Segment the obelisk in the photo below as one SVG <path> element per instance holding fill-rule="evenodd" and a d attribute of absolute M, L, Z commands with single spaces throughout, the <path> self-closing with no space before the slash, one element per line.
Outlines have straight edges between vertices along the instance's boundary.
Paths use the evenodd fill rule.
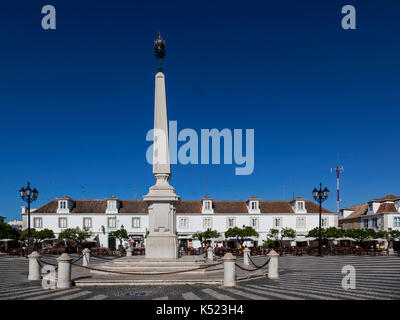
<path fill-rule="evenodd" d="M 154 42 L 154 52 L 159 62 L 159 71 L 155 76 L 154 128 L 153 153 L 153 174 L 156 180 L 156 184 L 150 188 L 149 193 L 142 198 L 148 203 L 149 221 L 149 233 L 146 240 L 145 258 L 149 260 L 174 260 L 178 258 L 178 248 L 177 239 L 175 234 L 176 228 L 175 208 L 180 199 L 176 194 L 174 188 L 168 183 L 171 176 L 170 156 L 168 132 L 168 123 L 165 88 L 165 77 L 162 72 L 162 62 L 165 55 L 165 42 L 159 33 L 159 37 Z"/>

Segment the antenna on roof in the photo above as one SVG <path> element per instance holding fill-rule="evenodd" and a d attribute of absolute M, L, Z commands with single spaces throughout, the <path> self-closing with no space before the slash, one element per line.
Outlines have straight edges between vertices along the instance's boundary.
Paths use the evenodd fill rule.
<path fill-rule="evenodd" d="M 137 197 L 138 199 L 136 189 L 136 185 L 135 184 L 133 185 L 134 191 L 134 198 L 136 201 Z"/>
<path fill-rule="evenodd" d="M 341 211 L 340 210 L 340 202 L 341 200 L 339 196 L 339 184 L 340 172 L 343 172 L 344 170 L 343 166 L 341 166 L 340 168 L 339 163 L 336 168 L 332 168 L 330 169 L 331 173 L 335 171 L 336 172 L 337 182 L 337 212 Z"/>
<path fill-rule="evenodd" d="M 81 185 L 82 193 L 82 198 L 85 198 L 85 195 L 84 197 L 85 193 L 85 189 L 83 185 Z"/>

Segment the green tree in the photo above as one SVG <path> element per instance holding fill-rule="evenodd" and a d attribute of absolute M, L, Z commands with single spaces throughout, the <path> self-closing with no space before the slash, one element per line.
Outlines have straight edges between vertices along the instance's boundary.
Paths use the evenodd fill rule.
<path fill-rule="evenodd" d="M 389 232 L 390 236 L 393 238 L 400 238 L 400 231 L 398 230 L 393 230 Z"/>
<path fill-rule="evenodd" d="M 265 248 L 274 248 L 275 244 L 275 241 L 271 239 L 267 239 L 269 240 L 264 241 L 262 247 Z"/>
<path fill-rule="evenodd" d="M 296 238 L 296 231 L 294 229 L 290 228 L 283 228 L 281 232 L 281 236 L 287 238 L 292 239 Z"/>
<path fill-rule="evenodd" d="M 314 227 L 316 228 L 311 229 L 307 234 L 306 236 L 308 237 L 312 237 L 316 238 L 319 237 L 319 227 Z M 324 237 L 325 235 L 325 229 L 323 228 L 321 228 L 321 237 Z"/>
<path fill-rule="evenodd" d="M 229 228 L 225 233 L 225 237 L 230 238 L 228 237 L 232 237 L 236 238 L 240 245 L 243 245 L 245 238 L 253 236 L 258 237 L 259 235 L 257 231 L 253 228 L 249 226 L 245 226 L 244 228 L 235 227 L 233 228 Z"/>
<path fill-rule="evenodd" d="M 109 236 L 118 239 L 120 242 L 120 246 L 122 246 L 123 239 L 124 240 L 125 240 L 129 238 L 127 231 L 124 229 L 118 229 L 120 230 L 113 231 L 109 233 Z"/>
<path fill-rule="evenodd" d="M 330 238 L 338 238 L 343 237 L 343 232 L 335 227 L 331 227 L 324 229 L 324 231 L 325 237 Z"/>
<path fill-rule="evenodd" d="M 376 236 L 376 232 L 372 229 L 351 229 L 353 230 L 348 230 L 345 234 L 346 237 L 349 237 L 354 239 L 361 240 L 361 241 L 365 239 L 371 238 L 375 238 Z"/>
<path fill-rule="evenodd" d="M 193 234 L 193 238 L 197 239 L 201 242 L 201 246 L 204 246 L 205 242 L 206 244 L 207 239 L 216 238 L 217 238 L 221 235 L 215 230 L 211 230 L 211 228 L 208 228 L 206 231 L 202 232 L 198 232 Z"/>
<path fill-rule="evenodd" d="M 376 237 L 378 238 L 382 238 L 387 239 L 389 238 L 390 234 L 388 231 L 380 231 L 376 233 Z"/>
<path fill-rule="evenodd" d="M 82 241 L 91 236 L 91 232 L 89 232 L 87 228 L 81 229 L 79 227 L 75 228 L 68 228 L 59 233 L 58 239 L 72 240 L 76 242 L 77 247 L 81 247 Z"/>
<path fill-rule="evenodd" d="M 55 238 L 55 234 L 54 234 L 53 230 L 48 229 L 46 228 L 44 229 L 39 231 L 33 228 L 32 227 L 30 232 L 31 234 L 31 238 L 32 240 L 33 238 L 34 242 L 35 249 L 38 249 L 40 244 L 46 239 L 51 239 Z M 25 229 L 20 235 L 20 239 L 23 240 L 27 240 L 28 238 L 28 229 Z"/>
<path fill-rule="evenodd" d="M 18 231 L 10 226 L 9 224 L 5 223 L 1 223 L 0 226 L 0 239 L 11 239 L 15 240 L 19 238 L 20 235 Z"/>
<path fill-rule="evenodd" d="M 324 238 L 339 238 L 344 236 L 344 233 L 340 230 L 334 227 L 330 227 L 328 228 L 321 228 L 321 237 Z M 319 236 L 319 227 L 315 227 L 307 233 L 307 237 L 311 237 L 318 238 Z"/>
<path fill-rule="evenodd" d="M 268 235 L 266 235 L 270 238 L 277 240 L 279 235 L 279 230 L 277 229 L 271 228 L 269 231 Z"/>

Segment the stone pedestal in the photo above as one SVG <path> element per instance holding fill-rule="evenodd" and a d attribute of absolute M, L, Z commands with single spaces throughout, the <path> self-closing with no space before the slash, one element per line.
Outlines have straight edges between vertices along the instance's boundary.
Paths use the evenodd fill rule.
<path fill-rule="evenodd" d="M 266 255 L 270 257 L 270 260 L 268 264 L 269 268 L 268 273 L 268 278 L 276 280 L 279 279 L 278 266 L 278 260 L 279 254 L 275 251 L 273 249 Z"/>
<path fill-rule="evenodd" d="M 71 277 L 71 263 L 72 259 L 67 253 L 63 253 L 60 257 L 56 259 L 58 263 L 57 289 L 58 288 L 62 289 L 66 288 L 70 288 L 72 286 Z"/>
<path fill-rule="evenodd" d="M 145 255 L 146 259 L 151 259 L 176 260 L 178 257 L 178 245 L 177 238 L 175 234 L 176 228 L 175 209 L 175 205 L 180 199 L 175 195 L 161 196 L 166 193 L 161 190 L 153 189 L 153 186 L 150 190 L 149 194 L 144 197 L 144 200 L 149 203 L 149 233 L 146 240 L 146 246 Z"/>
<path fill-rule="evenodd" d="M 129 247 L 126 251 L 126 256 L 128 257 L 132 257 L 133 250 L 132 247 Z"/>
<path fill-rule="evenodd" d="M 224 266 L 224 287 L 235 287 L 236 285 L 236 274 L 235 265 L 236 257 L 234 256 L 230 253 L 226 253 L 223 258 Z"/>
<path fill-rule="evenodd" d="M 213 250 L 210 246 L 207 250 L 207 259 L 211 261 L 213 261 Z"/>
<path fill-rule="evenodd" d="M 147 238 L 145 255 L 146 259 L 151 260 L 157 259 L 168 260 L 175 260 L 178 258 L 178 254 L 177 241 L 176 236 L 172 235 L 152 235 Z"/>
<path fill-rule="evenodd" d="M 83 256 L 82 261 L 82 265 L 84 266 L 88 266 L 90 263 L 90 249 L 86 248 L 82 251 Z"/>
<path fill-rule="evenodd" d="M 28 255 L 29 261 L 29 269 L 28 280 L 32 281 L 41 279 L 41 270 L 40 263 L 41 255 L 36 251 L 35 251 Z"/>
<path fill-rule="evenodd" d="M 243 255 L 244 265 L 249 266 L 249 257 L 251 250 L 247 248 L 246 247 L 243 251 Z"/>

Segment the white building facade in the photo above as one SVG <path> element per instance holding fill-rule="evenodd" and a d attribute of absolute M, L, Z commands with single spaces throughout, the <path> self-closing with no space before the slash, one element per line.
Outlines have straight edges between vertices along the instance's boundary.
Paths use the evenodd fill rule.
<path fill-rule="evenodd" d="M 299 197 L 290 201 L 262 201 L 257 198 L 250 198 L 246 201 L 215 201 L 208 196 L 198 201 L 181 201 L 176 208 L 176 225 L 178 236 L 188 246 L 198 247 L 200 243 L 191 237 L 194 233 L 204 231 L 209 228 L 218 231 L 224 240 L 224 234 L 229 228 L 236 227 L 251 226 L 259 233 L 258 244 L 261 245 L 266 239 L 270 229 L 292 228 L 300 235 L 306 235 L 309 230 L 319 226 L 319 206 L 315 203 Z M 136 246 L 140 246 L 145 243 L 145 237 L 148 230 L 148 206 L 143 200 L 123 200 L 112 197 L 102 200 L 82 200 L 63 197 L 55 199 L 31 212 L 31 227 L 40 230 L 45 228 L 53 230 L 56 236 L 66 228 L 84 228 L 88 229 L 99 246 L 108 247 L 115 247 L 115 240 L 108 237 L 109 232 L 123 228 L 127 230 L 131 242 Z M 322 208 L 322 227 L 337 227 L 337 214 Z M 23 220 L 27 221 L 25 208 L 23 207 L 22 214 Z"/>
<path fill-rule="evenodd" d="M 342 229 L 346 230 L 353 229 L 373 229 L 376 231 L 385 231 L 400 230 L 400 196 L 389 194 L 382 198 L 376 198 L 362 204 L 351 207 L 341 209 L 339 217 L 339 223 Z"/>

